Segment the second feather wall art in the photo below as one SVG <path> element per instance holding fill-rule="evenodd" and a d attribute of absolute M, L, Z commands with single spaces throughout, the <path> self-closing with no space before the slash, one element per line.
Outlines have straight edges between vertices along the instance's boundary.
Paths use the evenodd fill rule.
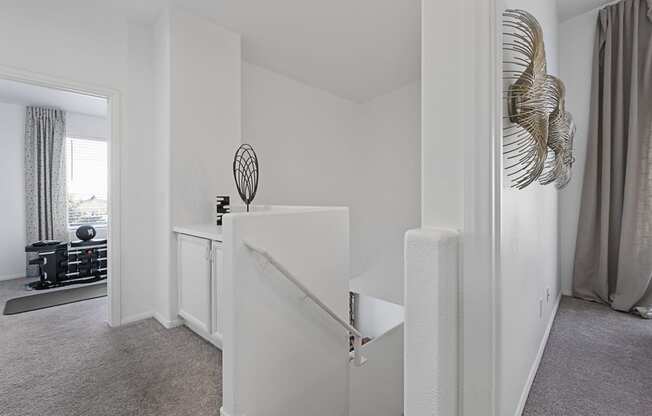
<path fill-rule="evenodd" d="M 503 47 L 504 51 L 503 76 L 505 86 L 504 97 L 506 104 L 506 114 L 503 121 L 503 142 L 506 173 L 513 188 L 522 189 L 536 182 L 544 185 L 554 183 L 560 189 L 565 187 L 571 179 L 571 169 L 574 162 L 573 151 L 573 142 L 575 128 L 571 114 L 565 109 L 565 86 L 560 79 L 547 73 L 546 55 L 542 27 L 533 15 L 523 10 L 510 9 L 503 12 Z"/>

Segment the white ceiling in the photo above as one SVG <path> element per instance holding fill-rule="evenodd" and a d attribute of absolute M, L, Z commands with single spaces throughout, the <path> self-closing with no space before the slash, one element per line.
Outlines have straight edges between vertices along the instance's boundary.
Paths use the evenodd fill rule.
<path fill-rule="evenodd" d="M 610 3 L 614 3 L 614 0 L 557 0 L 558 12 L 560 20 L 564 21 Z"/>
<path fill-rule="evenodd" d="M 31 105 L 60 108 L 70 112 L 85 114 L 101 117 L 106 117 L 107 113 L 107 101 L 101 98 L 79 94 L 28 84 L 2 79 L 0 79 L 0 102 L 24 105 Z"/>
<path fill-rule="evenodd" d="M 364 101 L 395 89 L 419 78 L 420 70 L 420 0 L 113 0 L 101 2 L 103 7 L 110 7 L 135 19 L 150 22 L 154 21 L 166 4 L 182 7 L 212 19 L 223 26 L 243 36 L 243 53 L 246 61 L 275 71 L 308 84 L 331 92 L 339 96 L 357 101 Z"/>
<path fill-rule="evenodd" d="M 163 9 L 169 5 L 186 9 L 214 20 L 219 24 L 243 36 L 243 56 L 246 61 L 278 72 L 305 83 L 355 101 L 365 101 L 419 79 L 420 73 L 420 0 L 110 0 L 67 0 L 79 5 L 116 12 L 135 20 L 151 23 L 155 21 Z M 614 1 L 610 0 L 557 0 L 560 20 L 566 20 Z"/>

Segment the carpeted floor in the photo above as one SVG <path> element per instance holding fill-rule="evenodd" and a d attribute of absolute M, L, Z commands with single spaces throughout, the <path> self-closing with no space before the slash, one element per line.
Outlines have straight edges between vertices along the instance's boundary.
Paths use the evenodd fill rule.
<path fill-rule="evenodd" d="M 127 416 L 193 416 L 218 415 L 221 404 L 221 352 L 183 327 L 167 330 L 151 319 L 113 329 L 106 325 L 106 297 L 10 316 L 0 316 L 0 415 L 5 416 Z M 0 307 L 7 299 L 25 294 L 23 287 L 25 279 L 0 282 Z"/>
<path fill-rule="evenodd" d="M 524 416 L 636 416 L 652 415 L 652 322 L 632 315 L 616 312 L 604 305 L 563 297 L 546 349 L 523 413 Z"/>

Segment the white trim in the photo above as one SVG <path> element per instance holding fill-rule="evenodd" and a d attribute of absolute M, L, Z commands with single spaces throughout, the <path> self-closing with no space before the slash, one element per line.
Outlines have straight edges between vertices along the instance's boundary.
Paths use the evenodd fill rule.
<path fill-rule="evenodd" d="M 210 343 L 218 349 L 222 350 L 223 346 L 223 340 L 221 336 L 222 335 L 212 334 L 206 330 L 206 326 L 193 317 L 186 314 L 180 311 L 179 315 L 182 319 L 180 324 L 187 327 L 198 336 Z"/>
<path fill-rule="evenodd" d="M 562 296 L 561 292 L 555 303 L 544 334 L 539 347 L 537 354 L 530 370 L 530 372 L 519 401 L 515 416 L 521 416 L 522 414 L 535 377 L 540 365 L 549 337 L 554 321 L 556 317 Z"/>
<path fill-rule="evenodd" d="M 24 278 L 25 276 L 25 272 L 21 272 L 21 273 L 5 275 L 0 276 L 0 281 L 15 280 L 15 279 Z"/>
<path fill-rule="evenodd" d="M 181 316 L 177 319 L 169 321 L 163 318 L 162 314 L 149 312 L 151 313 L 145 313 L 141 315 L 135 315 L 133 320 L 127 322 L 123 322 L 123 324 L 129 323 L 144 319 L 153 318 L 166 329 L 171 329 L 182 326 L 186 326 L 197 335 L 217 348 L 222 350 L 223 341 L 221 336 L 215 334 L 211 334 L 205 330 L 205 325 L 198 323 L 198 321 L 191 317 L 186 316 L 186 317 Z M 181 311 L 179 315 L 183 315 Z"/>
<path fill-rule="evenodd" d="M 154 317 L 154 312 L 152 311 L 147 311 L 149 312 L 144 312 L 139 314 L 135 314 L 127 317 L 124 317 L 122 320 L 121 325 L 125 325 L 133 323 L 152 318 Z"/>
<path fill-rule="evenodd" d="M 66 139 L 70 139 L 83 140 L 101 142 L 109 142 L 109 140 L 105 137 L 99 137 L 80 135 L 70 135 L 66 134 Z"/>
<path fill-rule="evenodd" d="M 120 155 L 122 130 L 121 105 L 121 92 L 117 89 L 67 80 L 21 69 L 0 65 L 0 78 L 43 87 L 103 98 L 107 99 L 108 109 L 107 117 L 110 121 L 109 172 L 109 226 L 108 239 L 109 243 L 108 282 L 108 295 L 109 299 L 107 321 L 112 327 L 121 325 L 121 252 L 121 170 Z"/>
<path fill-rule="evenodd" d="M 220 416 L 231 416 L 225 411 L 224 411 L 223 407 L 220 407 Z"/>
<path fill-rule="evenodd" d="M 109 310 L 109 322 L 111 326 L 120 325 L 122 304 L 121 299 L 121 256 L 122 250 L 121 239 L 122 235 L 121 200 L 121 145 L 120 141 L 121 133 L 121 96 L 117 91 L 108 97 L 108 116 L 110 121 L 109 165 L 109 185 L 108 189 L 109 209 L 108 239 L 109 243 L 109 277 L 110 281 L 109 288 L 110 297 Z"/>
<path fill-rule="evenodd" d="M 502 273 L 501 262 L 502 255 L 501 250 L 502 226 L 501 215 L 502 209 L 503 171 L 503 88 L 502 69 L 503 61 L 502 12 L 504 7 L 503 0 L 491 0 L 490 5 L 492 13 L 491 20 L 491 33 L 494 47 L 491 65 L 494 69 L 492 74 L 493 80 L 493 174 L 492 207 L 493 205 L 492 252 L 493 290 L 491 294 L 492 302 L 492 347 L 493 351 L 492 364 L 493 415 L 498 415 L 500 411 L 500 388 L 499 359 L 501 346 L 498 335 L 498 324 L 501 320 L 500 309 L 496 306 L 501 300 L 500 296 L 501 290 L 501 281 L 500 277 Z"/>
<path fill-rule="evenodd" d="M 210 334 L 209 330 L 209 326 L 191 315 L 187 313 L 182 310 L 179 310 L 178 314 L 180 318 L 182 318 L 184 324 L 193 330 L 194 332 L 203 334 L 205 336 L 209 336 Z"/>
<path fill-rule="evenodd" d="M 215 333 L 211 335 L 210 335 L 207 340 L 213 345 L 221 351 L 223 350 L 223 340 L 222 336 L 216 333 Z"/>
<path fill-rule="evenodd" d="M 153 318 L 161 324 L 164 328 L 169 329 L 175 328 L 183 325 L 184 323 L 183 319 L 177 318 L 179 319 L 169 320 L 165 319 L 160 313 L 156 312 L 155 314 L 154 312 Z"/>
<path fill-rule="evenodd" d="M 497 340 L 497 310 L 496 306 L 500 271 L 500 265 L 501 159 L 501 95 L 499 86 L 500 76 L 500 16 L 496 0 L 465 0 L 459 11 L 464 14 L 465 25 L 461 42 L 464 51 L 461 88 L 468 117 L 463 129 L 464 141 L 464 218 L 461 233 L 460 329 L 458 342 L 460 354 L 459 363 L 460 415 L 469 416 L 479 414 L 490 416 L 497 415 L 496 362 L 498 349 Z"/>

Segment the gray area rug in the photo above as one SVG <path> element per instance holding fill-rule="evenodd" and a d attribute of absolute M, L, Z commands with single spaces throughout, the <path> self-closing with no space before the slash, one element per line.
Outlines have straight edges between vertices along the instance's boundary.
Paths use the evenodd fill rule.
<path fill-rule="evenodd" d="M 34 291 L 33 294 L 13 298 L 6 301 L 3 314 L 10 315 L 32 311 L 96 298 L 107 296 L 107 288 L 106 281 L 98 284 L 91 284 L 82 286 L 70 287 L 60 290 L 52 290 Z"/>
<path fill-rule="evenodd" d="M 0 415 L 5 416 L 136 416 L 217 416 L 221 405 L 221 352 L 182 326 L 168 331 L 151 319 L 113 329 L 106 326 L 107 298 L 99 298 L 16 315 L 0 316 Z M 0 282 L 0 303 L 24 293 L 25 279 Z"/>
<path fill-rule="evenodd" d="M 614 311 L 604 305 L 563 297 L 547 346 L 524 410 L 523 416 L 635 416 L 652 415 L 652 321 L 631 315 Z"/>

